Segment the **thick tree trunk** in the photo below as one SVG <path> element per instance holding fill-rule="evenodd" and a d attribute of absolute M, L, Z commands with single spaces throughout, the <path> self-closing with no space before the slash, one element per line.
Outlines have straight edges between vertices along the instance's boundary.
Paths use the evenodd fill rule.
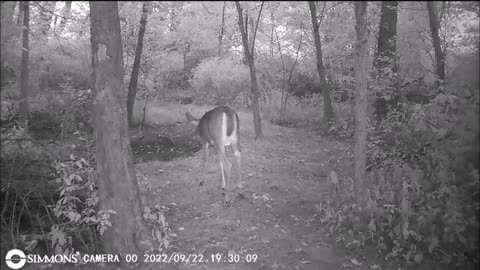
<path fill-rule="evenodd" d="M 21 66 L 20 83 L 20 99 L 19 112 L 20 122 L 25 128 L 28 119 L 29 105 L 28 101 L 29 91 L 29 70 L 28 66 L 29 56 L 29 1 L 23 1 L 23 4 L 21 6 L 23 9 L 23 37 Z"/>
<path fill-rule="evenodd" d="M 136 177 L 130 144 L 125 103 L 125 95 L 123 79 L 123 53 L 117 2 L 92 2 L 90 4 L 90 12 L 94 100 L 94 109 L 93 113 L 95 128 L 96 156 L 98 177 L 97 182 L 99 189 L 99 211 L 113 210 L 117 213 L 110 215 L 111 226 L 101 235 L 104 253 L 119 254 L 135 253 L 140 255 L 145 248 L 140 242 L 144 240 L 149 232 L 142 216 L 143 209 Z"/>
<path fill-rule="evenodd" d="M 326 81 L 325 74 L 325 70 L 323 62 L 321 43 L 319 33 L 319 25 L 316 12 L 315 2 L 309 1 L 309 5 L 311 16 L 312 23 L 313 27 L 313 33 L 315 42 L 316 52 L 316 56 L 317 70 L 319 78 L 320 86 L 323 95 L 324 101 L 324 117 L 327 122 L 333 118 L 333 113 L 330 95 L 330 91 L 329 86 Z"/>
<path fill-rule="evenodd" d="M 65 18 L 61 18 L 61 20 L 59 26 L 59 33 L 62 33 L 65 28 L 67 21 L 70 17 L 71 13 L 71 9 L 72 1 L 65 1 L 65 6 L 63 12 L 63 17 Z"/>
<path fill-rule="evenodd" d="M 381 8 L 381 16 L 379 28 L 379 32 L 377 48 L 377 52 L 374 64 L 378 71 L 380 76 L 387 74 L 391 71 L 395 72 L 397 71 L 396 50 L 396 39 L 397 17 L 397 13 L 398 1 L 382 1 Z M 387 67 L 390 70 L 386 70 Z"/>
<path fill-rule="evenodd" d="M 427 1 L 427 9 L 428 9 L 430 29 L 432 37 L 433 46 L 435 51 L 435 55 L 436 63 L 435 62 L 436 70 L 436 75 L 438 76 L 439 84 L 443 85 L 445 80 L 445 57 L 441 47 L 441 43 L 439 33 L 439 20 L 434 6 L 434 2 Z"/>
<path fill-rule="evenodd" d="M 247 23 L 243 24 L 243 16 L 242 9 L 238 1 L 235 2 L 239 16 L 238 22 L 241 34 L 245 57 L 247 60 L 249 66 L 251 79 L 252 101 L 253 113 L 254 121 L 255 139 L 261 139 L 264 137 L 261 124 L 260 110 L 259 106 L 260 94 L 257 81 L 256 72 L 254 61 L 254 56 L 255 30 L 252 40 L 252 47 L 251 52 L 248 45 L 248 39 L 246 30 L 248 26 Z M 258 16 L 260 18 L 261 9 Z M 256 24 L 258 25 L 258 19 Z M 263 8 L 263 1 L 262 6 Z"/>
<path fill-rule="evenodd" d="M 139 74 L 141 55 L 142 57 L 143 43 L 144 35 L 146 26 L 149 7 L 149 2 L 144 2 L 142 9 L 142 14 L 140 22 L 140 26 L 137 43 L 135 57 L 133 65 L 128 91 L 127 102 L 128 122 L 131 127 L 132 125 L 134 104 L 137 90 L 138 78 Z"/>
<path fill-rule="evenodd" d="M 367 24 L 366 10 L 367 6 L 367 2 L 359 2 L 355 2 L 356 32 L 355 78 L 356 82 L 355 109 L 355 136 L 354 159 L 354 187 L 355 197 L 358 204 L 363 210 L 366 204 L 366 189 L 365 185 L 366 171 L 367 130 L 367 122 L 368 118 L 367 113 L 367 65 L 368 47 Z"/>
<path fill-rule="evenodd" d="M 375 114 L 378 121 L 382 120 L 386 115 L 388 113 L 389 107 L 397 107 L 398 103 L 400 100 L 400 94 L 397 85 L 397 78 L 396 74 L 397 70 L 396 43 L 397 13 L 398 1 L 382 1 L 381 8 L 381 16 L 379 28 L 378 44 L 377 51 L 375 56 L 374 65 L 378 72 L 378 76 L 377 78 L 381 84 L 385 86 L 385 92 L 381 92 L 377 93 L 375 103 Z M 383 97 L 388 94 L 389 98 L 388 100 Z"/>

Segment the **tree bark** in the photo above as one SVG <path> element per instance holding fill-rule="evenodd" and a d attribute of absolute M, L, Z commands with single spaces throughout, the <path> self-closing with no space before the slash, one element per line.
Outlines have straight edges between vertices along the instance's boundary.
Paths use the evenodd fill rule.
<path fill-rule="evenodd" d="M 273 9 L 270 14 L 271 26 L 270 44 L 270 57 L 274 58 L 273 57 L 274 49 L 273 50 L 274 44 L 274 33 L 275 25 L 274 14 Z"/>
<path fill-rule="evenodd" d="M 138 36 L 138 38 L 135 55 L 129 86 L 128 91 L 127 102 L 128 122 L 131 127 L 132 125 L 134 104 L 137 91 L 138 78 L 143 47 L 143 42 L 147 20 L 148 13 L 149 7 L 149 2 L 144 2 L 142 9 L 142 14 L 140 22 L 140 26 Z"/>
<path fill-rule="evenodd" d="M 67 21 L 70 17 L 71 13 L 71 9 L 72 1 L 65 1 L 65 7 L 63 11 L 63 19 L 62 17 L 59 26 L 59 33 L 61 33 L 64 31 Z"/>
<path fill-rule="evenodd" d="M 28 98 L 29 94 L 29 70 L 28 66 L 29 56 L 29 1 L 23 1 L 22 7 L 23 9 L 23 37 L 21 66 L 20 83 L 20 101 L 19 110 L 20 124 L 27 128 L 27 124 L 29 108 Z"/>
<path fill-rule="evenodd" d="M 397 72 L 396 49 L 396 39 L 397 17 L 397 13 L 398 1 L 382 1 L 381 8 L 381 16 L 379 28 L 379 32 L 377 48 L 377 53 L 375 59 L 374 64 L 378 71 L 380 76 L 388 74 L 389 70 L 384 70 L 388 67 L 390 71 Z"/>
<path fill-rule="evenodd" d="M 381 8 L 381 16 L 379 28 L 379 34 L 378 38 L 377 51 L 375 56 L 374 65 L 378 72 L 377 78 L 381 84 L 385 86 L 384 91 L 376 93 L 375 108 L 375 114 L 378 121 L 382 120 L 388 112 L 390 107 L 396 107 L 400 99 L 400 94 L 397 85 L 397 68 L 396 45 L 397 12 L 398 2 L 396 1 L 382 1 Z M 389 98 L 384 97 L 388 94 Z"/>
<path fill-rule="evenodd" d="M 251 79 L 252 102 L 254 123 L 255 139 L 261 139 L 264 137 L 262 129 L 259 105 L 260 95 L 257 82 L 256 71 L 254 61 L 254 48 L 256 28 L 252 40 L 252 48 L 250 51 L 248 44 L 248 39 L 246 30 L 248 27 L 247 22 L 244 27 L 243 18 L 243 14 L 242 9 L 238 1 L 235 2 L 239 16 L 238 22 L 241 34 L 245 57 L 247 60 L 249 67 Z M 257 27 L 258 25 L 258 21 L 260 18 L 261 12 L 261 8 L 257 21 Z M 262 3 L 262 9 L 263 7 L 263 1 Z"/>
<path fill-rule="evenodd" d="M 12 26 L 14 24 L 13 19 L 14 10 L 15 10 L 16 1 L 2 1 L 1 7 L 0 40 L 1 51 L 3 51 L 8 42 L 15 32 Z M 1 63 L 2 70 L 4 66 L 5 57 L 0 53 Z"/>
<path fill-rule="evenodd" d="M 24 2 L 26 1 L 18 1 L 18 3 L 19 11 L 18 11 L 16 24 L 19 26 L 21 26 L 23 22 L 23 18 Z"/>
<path fill-rule="evenodd" d="M 220 31 L 218 39 L 219 40 L 218 57 L 222 56 L 221 55 L 222 47 L 224 33 L 225 31 L 225 12 L 226 4 L 225 0 L 223 5 L 222 12 L 222 17 L 221 22 Z"/>
<path fill-rule="evenodd" d="M 319 33 L 319 24 L 317 18 L 315 3 L 312 1 L 308 1 L 309 6 L 310 10 L 312 23 L 313 27 L 313 33 L 315 42 L 317 70 L 319 78 L 320 86 L 323 95 L 324 101 L 324 117 L 327 122 L 333 118 L 333 113 L 330 95 L 330 91 L 329 86 L 326 81 L 325 74 L 325 70 L 323 62 L 321 43 Z"/>
<path fill-rule="evenodd" d="M 433 47 L 434 47 L 436 63 L 435 62 L 436 70 L 436 74 L 438 77 L 439 85 L 443 85 L 445 80 L 445 56 L 443 51 L 442 51 L 440 38 L 439 33 L 439 21 L 437 13 L 434 6 L 434 2 L 427 1 L 427 8 L 429 16 L 430 31 L 431 31 Z"/>
<path fill-rule="evenodd" d="M 355 10 L 356 24 L 355 28 L 356 32 L 356 44 L 355 67 L 356 93 L 355 98 L 355 135 L 354 158 L 354 192 L 357 203 L 363 210 L 366 204 L 366 189 L 365 185 L 366 173 L 366 161 L 367 139 L 367 122 L 368 118 L 367 113 L 367 67 L 368 45 L 367 20 L 366 14 L 367 2 L 355 2 Z"/>
<path fill-rule="evenodd" d="M 130 143 L 125 104 L 125 95 L 123 79 L 123 53 L 117 2 L 91 2 L 90 3 L 90 13 L 93 79 L 94 101 L 93 113 L 95 128 L 96 155 L 97 169 L 97 182 L 99 189 L 99 211 L 113 210 L 117 213 L 110 216 L 111 225 L 101 236 L 104 252 L 112 254 L 141 254 L 145 248 L 140 242 L 147 239 L 149 231 L 142 216 L 143 209 L 136 177 Z"/>

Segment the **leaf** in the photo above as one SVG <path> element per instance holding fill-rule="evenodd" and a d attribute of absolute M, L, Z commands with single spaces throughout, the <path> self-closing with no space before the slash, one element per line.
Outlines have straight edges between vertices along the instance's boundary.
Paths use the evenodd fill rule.
<path fill-rule="evenodd" d="M 65 176 L 64 181 L 67 186 L 70 186 L 73 178 L 74 177 L 73 174 L 68 177 L 66 177 Z"/>
<path fill-rule="evenodd" d="M 70 220 L 71 221 L 75 221 L 76 215 L 78 213 L 76 213 L 72 211 L 69 211 L 67 215 Z"/>
<path fill-rule="evenodd" d="M 430 239 L 430 243 L 428 247 L 429 252 L 432 253 L 434 249 L 438 246 L 439 241 L 438 237 L 437 237 L 433 235 L 432 236 Z"/>
<path fill-rule="evenodd" d="M 376 232 L 376 226 L 372 217 L 368 225 L 368 230 L 369 228 L 370 232 Z"/>
<path fill-rule="evenodd" d="M 423 260 L 423 255 L 420 253 L 419 253 L 415 255 L 414 258 L 414 262 L 418 264 L 420 264 Z"/>
<path fill-rule="evenodd" d="M 394 233 L 398 236 L 400 236 L 402 231 L 401 229 L 401 225 L 399 224 L 397 224 L 393 229 Z"/>
<path fill-rule="evenodd" d="M 362 265 L 362 263 L 353 258 L 349 260 L 353 263 L 352 264 L 360 266 Z"/>
<path fill-rule="evenodd" d="M 337 185 L 338 185 L 339 181 L 338 180 L 338 176 L 336 172 L 332 170 L 330 174 L 329 179 L 330 180 L 332 184 Z"/>

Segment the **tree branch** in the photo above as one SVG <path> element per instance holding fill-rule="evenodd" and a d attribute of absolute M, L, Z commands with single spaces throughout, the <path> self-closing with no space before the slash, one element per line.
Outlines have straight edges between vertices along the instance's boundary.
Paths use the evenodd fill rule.
<path fill-rule="evenodd" d="M 264 4 L 264 1 L 262 1 L 259 13 L 258 14 L 258 15 L 255 28 L 253 36 L 252 45 L 252 50 L 251 48 L 252 54 L 253 55 L 255 47 L 254 48 L 255 42 L 256 34 L 258 27 L 260 19 Z"/>

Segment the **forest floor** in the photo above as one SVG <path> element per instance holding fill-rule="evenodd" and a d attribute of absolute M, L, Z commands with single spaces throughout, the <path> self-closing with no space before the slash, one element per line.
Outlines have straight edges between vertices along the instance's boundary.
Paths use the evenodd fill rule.
<path fill-rule="evenodd" d="M 352 253 L 337 247 L 327 237 L 326 228 L 320 222 L 319 204 L 329 191 L 328 175 L 334 169 L 341 178 L 348 178 L 352 168 L 351 147 L 303 128 L 292 128 L 277 126 L 264 121 L 262 125 L 265 138 L 255 142 L 251 114 L 240 112 L 241 131 L 243 188 L 232 192 L 232 202 L 229 207 L 223 206 L 223 198 L 220 188 L 221 180 L 217 156 L 211 150 L 206 168 L 200 167 L 201 151 L 189 156 L 183 148 L 183 155 L 164 162 L 161 157 L 153 157 L 155 150 L 135 146 L 134 151 L 137 161 L 136 168 L 145 205 L 161 205 L 169 208 L 164 214 L 175 236 L 172 243 L 173 248 L 165 253 L 200 254 L 203 262 L 166 264 L 163 269 L 303 269 L 307 270 L 360 269 L 370 269 L 370 263 L 363 262 L 362 267 L 354 262 L 363 261 Z M 159 133 L 170 138 L 178 145 L 194 141 L 193 129 L 180 122 Z M 222 253 L 222 262 L 212 262 L 212 254 Z M 233 153 L 227 149 L 227 156 L 233 162 Z M 236 180 L 235 165 L 232 169 L 232 180 Z M 229 264 L 229 258 L 239 259 Z"/>

